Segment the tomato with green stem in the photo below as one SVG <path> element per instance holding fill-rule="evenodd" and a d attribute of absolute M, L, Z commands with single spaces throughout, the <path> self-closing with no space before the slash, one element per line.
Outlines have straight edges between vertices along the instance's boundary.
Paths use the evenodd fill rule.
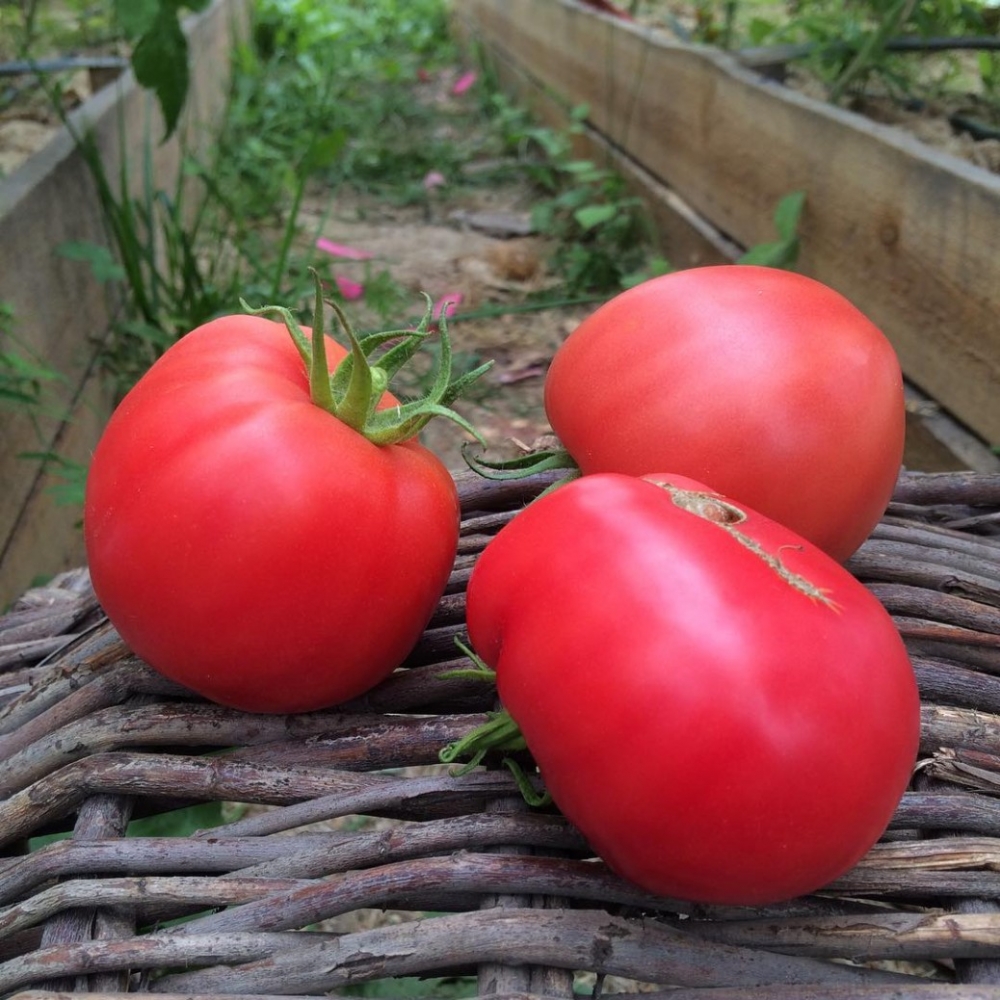
<path fill-rule="evenodd" d="M 323 299 L 318 279 L 313 330 L 304 332 L 287 310 L 271 308 L 216 319 L 186 335 L 159 358 L 117 407 L 96 448 L 87 483 L 84 523 L 86 547 L 95 593 L 124 641 L 157 671 L 216 702 L 252 712 L 299 712 L 331 706 L 361 694 L 387 676 L 411 650 L 442 594 L 456 554 L 459 519 L 457 491 L 451 473 L 415 436 L 430 417 L 443 414 L 468 426 L 449 406 L 482 369 L 452 381 L 446 329 L 437 379 L 425 399 L 402 404 L 385 390 L 390 376 L 419 349 L 431 316 L 415 331 L 390 331 L 358 339 L 341 310 L 334 308 L 351 344 L 348 350 L 323 333 Z M 340 363 L 331 377 L 328 358 Z"/>
<path fill-rule="evenodd" d="M 687 269 L 651 279 L 616 296 L 588 316 L 557 350 L 545 381 L 545 409 L 552 428 L 582 473 L 615 472 L 640 475 L 666 468 L 701 481 L 795 530 L 842 562 L 862 543 L 885 511 L 902 464 L 905 428 L 903 381 L 896 353 L 884 334 L 846 298 L 820 282 L 800 274 L 755 265 L 724 265 Z"/>
<path fill-rule="evenodd" d="M 765 904 L 816 891 L 852 867 L 882 835 L 911 777 L 919 741 L 919 694 L 907 651 L 888 612 L 843 566 L 783 526 L 685 476 L 596 474 L 581 477 L 532 502 L 492 539 L 474 566 L 467 592 L 468 635 L 477 654 L 494 672 L 504 712 L 442 754 L 449 761 L 484 750 L 530 750 L 552 799 L 611 868 L 653 893 L 702 903 Z"/>

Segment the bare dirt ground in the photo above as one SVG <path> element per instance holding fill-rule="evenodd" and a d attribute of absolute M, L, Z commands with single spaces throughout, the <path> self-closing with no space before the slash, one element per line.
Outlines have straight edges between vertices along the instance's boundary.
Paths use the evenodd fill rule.
<path fill-rule="evenodd" d="M 373 253 L 371 261 L 337 261 L 334 272 L 363 284 L 372 274 L 384 269 L 409 296 L 414 317 L 424 310 L 424 293 L 436 302 L 453 294 L 462 298 L 448 329 L 457 365 L 493 361 L 493 367 L 454 407 L 479 430 L 492 449 L 507 451 L 529 445 L 550 431 L 542 405 L 542 380 L 556 348 L 594 306 L 574 306 L 517 313 L 508 311 L 523 305 L 529 294 L 546 288 L 553 280 L 545 265 L 549 247 L 537 236 L 500 235 L 507 225 L 518 228 L 529 218 L 532 196 L 528 188 L 514 184 L 452 196 L 444 194 L 429 210 L 422 206 L 399 207 L 343 194 L 316 193 L 303 209 L 302 231 L 320 231 L 327 239 Z M 426 427 L 422 438 L 453 471 L 466 468 L 461 449 L 473 440 L 468 433 L 449 421 L 437 418 Z M 377 321 L 360 303 L 347 302 L 347 312 L 359 329 Z M 464 315 L 494 308 L 500 315 L 466 319 Z"/>
<path fill-rule="evenodd" d="M 975 138 L 967 131 L 956 130 L 951 121 L 953 116 L 968 115 L 972 103 L 966 95 L 956 94 L 919 104 L 907 105 L 884 95 L 869 94 L 855 102 L 849 109 L 876 122 L 904 130 L 928 146 L 961 159 L 990 172 L 1000 173 L 1000 138 Z M 820 101 L 825 99 L 822 87 L 815 79 L 798 70 L 791 69 L 785 85 Z"/>

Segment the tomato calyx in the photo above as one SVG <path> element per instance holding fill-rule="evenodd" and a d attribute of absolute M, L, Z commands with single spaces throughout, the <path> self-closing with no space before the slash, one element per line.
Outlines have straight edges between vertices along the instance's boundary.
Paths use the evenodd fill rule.
<path fill-rule="evenodd" d="M 315 297 L 311 337 L 307 337 L 290 310 L 283 306 L 270 305 L 254 308 L 241 299 L 241 305 L 247 313 L 282 320 L 307 368 L 311 401 L 377 445 L 391 445 L 414 437 L 435 416 L 448 418 L 484 444 L 482 436 L 471 423 L 450 406 L 469 386 L 492 366 L 492 360 L 457 378 L 452 378 L 452 354 L 445 316 L 434 320 L 431 298 L 425 295 L 426 308 L 417 328 L 382 331 L 359 337 L 339 303 L 324 300 L 322 282 L 314 269 Z M 387 408 L 377 408 L 393 376 L 415 355 L 434 328 L 440 330 L 440 359 L 434 381 L 424 396 Z M 351 350 L 331 374 L 326 350 L 324 315 L 327 303 L 331 308 Z"/>
<path fill-rule="evenodd" d="M 511 754 L 527 751 L 527 744 L 516 721 L 505 709 L 487 713 L 487 721 L 471 730 L 465 735 L 447 745 L 438 752 L 441 763 L 460 765 L 452 771 L 453 776 L 464 775 L 480 765 L 490 753 L 502 753 L 501 762 L 512 774 L 527 805 L 539 807 L 551 804 L 551 797 L 545 790 L 539 791 L 519 763 Z M 441 677 L 473 679 L 495 684 L 496 673 L 475 652 L 459 639 L 455 639 L 456 645 L 473 662 L 471 667 L 452 670 L 443 673 Z"/>
<path fill-rule="evenodd" d="M 487 721 L 446 746 L 439 753 L 439 760 L 446 764 L 460 764 L 451 773 L 456 777 L 466 774 L 481 764 L 489 753 L 501 753 L 500 763 L 510 771 L 524 800 L 529 806 L 542 807 L 551 804 L 552 800 L 548 792 L 539 789 L 512 754 L 527 751 L 527 744 L 516 721 L 504 708 L 487 714 Z"/>
<path fill-rule="evenodd" d="M 487 754 L 493 752 L 521 752 L 528 748 L 518 725 L 505 709 L 496 711 L 487 713 L 487 721 L 446 746 L 439 753 L 439 758 L 442 763 L 450 764 L 462 762 L 460 767 L 455 773 L 459 775 L 466 773 L 482 763 Z"/>

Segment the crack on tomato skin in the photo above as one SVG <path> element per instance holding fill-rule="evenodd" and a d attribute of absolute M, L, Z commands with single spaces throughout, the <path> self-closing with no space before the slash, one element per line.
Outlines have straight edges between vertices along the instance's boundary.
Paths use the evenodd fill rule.
<path fill-rule="evenodd" d="M 747 519 L 747 513 L 731 502 L 719 496 L 704 492 L 683 489 L 663 480 L 649 479 L 652 484 L 666 491 L 675 505 L 686 511 L 714 524 L 763 561 L 787 584 L 810 599 L 838 612 L 840 607 L 829 597 L 828 591 L 812 583 L 808 578 L 789 569 L 777 554 L 770 553 L 757 541 L 735 527 Z M 792 545 L 783 545 L 778 549 L 791 548 L 798 548 Z"/>

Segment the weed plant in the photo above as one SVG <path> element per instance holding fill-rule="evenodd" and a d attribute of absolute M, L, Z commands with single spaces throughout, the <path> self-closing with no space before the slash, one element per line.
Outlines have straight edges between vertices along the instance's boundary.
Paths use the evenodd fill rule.
<path fill-rule="evenodd" d="M 967 97 L 1000 125 L 1000 6 L 993 0 L 742 0 L 694 0 L 690 7 L 693 17 L 683 25 L 663 0 L 635 0 L 632 7 L 685 39 L 729 49 L 748 47 L 788 45 L 796 46 L 795 61 L 824 86 L 831 102 L 851 104 L 869 93 L 886 94 L 899 101 L 920 101 L 959 96 Z"/>

